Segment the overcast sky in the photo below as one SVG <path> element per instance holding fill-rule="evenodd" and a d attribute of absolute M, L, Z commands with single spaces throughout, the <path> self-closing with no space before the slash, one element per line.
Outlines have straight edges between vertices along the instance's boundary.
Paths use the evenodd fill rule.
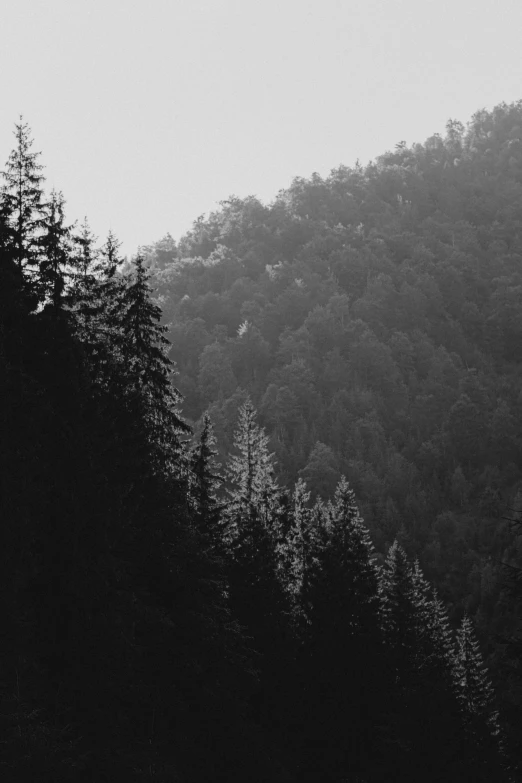
<path fill-rule="evenodd" d="M 477 109 L 522 99 L 522 0 L 249 0 L 2 0 L 0 59 L 2 86 L 0 101 L 0 169 L 13 146 L 12 128 L 21 113 L 32 128 L 36 149 L 41 150 L 48 186 L 63 190 L 71 220 L 87 215 L 95 232 L 103 239 L 109 227 L 119 236 L 128 254 L 170 232 L 176 239 L 189 229 L 193 220 L 230 195 L 255 195 L 268 202 L 297 175 L 326 174 L 339 164 L 365 163 L 402 140 L 421 141 L 443 129 L 449 117 L 467 121 Z"/>

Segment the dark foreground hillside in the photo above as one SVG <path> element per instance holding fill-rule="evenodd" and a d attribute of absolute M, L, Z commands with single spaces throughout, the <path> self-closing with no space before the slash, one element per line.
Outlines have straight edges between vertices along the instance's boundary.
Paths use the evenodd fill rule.
<path fill-rule="evenodd" d="M 376 164 L 295 183 L 269 206 L 232 198 L 176 245 L 168 238 L 124 265 L 112 234 L 99 248 L 87 225 L 68 226 L 61 193 L 44 194 L 41 164 L 25 124 L 16 125 L 16 146 L 4 170 L 0 215 L 0 760 L 3 781 L 296 781 L 515 781 L 519 708 L 516 581 L 500 570 L 499 561 L 518 567 L 517 533 L 501 517 L 517 515 L 520 455 L 517 200 L 520 196 L 516 121 L 522 106 L 477 116 L 466 132 L 453 123 L 446 137 L 388 155 Z M 474 631 L 477 625 L 490 666 L 489 675 Z M 173 386 L 171 356 L 180 370 Z"/>

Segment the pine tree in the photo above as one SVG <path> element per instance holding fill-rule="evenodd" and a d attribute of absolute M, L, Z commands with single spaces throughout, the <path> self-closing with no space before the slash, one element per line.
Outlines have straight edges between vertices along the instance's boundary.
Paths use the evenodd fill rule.
<path fill-rule="evenodd" d="M 386 670 L 387 680 L 383 715 L 385 727 L 385 739 L 390 770 L 397 776 L 401 770 L 402 780 L 413 781 L 419 773 L 419 758 L 416 751 L 417 733 L 417 723 L 426 705 L 419 705 L 419 690 L 423 675 L 422 669 L 429 643 L 423 626 L 429 611 L 426 587 L 418 569 L 416 575 L 402 547 L 396 539 L 390 548 L 382 568 L 379 589 L 381 605 L 380 612 L 386 652 Z"/>
<path fill-rule="evenodd" d="M 97 251 L 93 248 L 94 238 L 85 222 L 82 231 L 81 243 L 76 237 L 77 251 L 75 259 L 74 282 L 70 290 L 69 301 L 76 314 L 76 328 L 89 362 L 91 378 L 99 390 L 107 389 L 112 385 L 113 389 L 126 374 L 123 352 L 123 320 L 125 309 L 124 299 L 127 284 L 131 281 L 117 271 L 123 262 L 119 255 L 120 244 L 110 231 L 105 242 Z"/>
<path fill-rule="evenodd" d="M 442 603 L 425 578 L 419 563 L 416 559 L 411 572 L 411 598 L 414 615 L 415 636 L 410 674 L 403 690 L 405 729 L 411 743 L 411 754 L 408 761 L 414 779 L 420 775 L 427 757 L 431 759 L 429 772 L 422 771 L 425 780 L 460 780 L 459 766 L 463 735 L 463 725 L 453 687 L 452 676 L 454 662 L 453 643 L 447 615 Z"/>
<path fill-rule="evenodd" d="M 95 328 L 93 316 L 96 312 L 97 286 L 97 279 L 95 275 L 95 267 L 98 255 L 95 245 L 97 239 L 91 231 L 87 217 L 85 217 L 78 233 L 72 237 L 74 252 L 71 256 L 71 264 L 72 268 L 70 284 L 68 288 L 68 304 L 75 311 L 82 330 L 82 341 L 87 342 L 93 341 L 90 332 Z"/>
<path fill-rule="evenodd" d="M 235 539 L 239 534 L 238 526 L 243 525 L 251 526 L 255 517 L 275 540 L 280 533 L 274 529 L 276 523 L 279 492 L 275 476 L 275 467 L 273 456 L 268 450 L 268 438 L 262 428 L 257 423 L 257 413 L 248 397 L 245 403 L 239 408 L 237 429 L 234 438 L 234 447 L 239 453 L 231 456 L 227 468 L 228 477 L 232 486 L 230 492 L 229 528 L 228 535 Z"/>
<path fill-rule="evenodd" d="M 85 216 L 83 222 L 80 227 L 80 233 L 76 235 L 74 239 L 76 246 L 76 257 L 75 261 L 76 273 L 76 279 L 80 285 L 87 286 L 91 280 L 98 255 L 95 245 L 98 238 L 92 232 L 87 216 Z"/>
<path fill-rule="evenodd" d="M 457 644 L 455 670 L 455 674 L 458 697 L 465 711 L 469 716 L 482 717 L 490 724 L 493 732 L 497 733 L 497 714 L 493 708 L 494 692 L 489 679 L 472 623 L 469 617 L 465 615 L 457 632 L 456 642 Z"/>
<path fill-rule="evenodd" d="M 191 451 L 189 459 L 189 500 L 194 516 L 199 534 L 203 541 L 213 549 L 220 548 L 222 533 L 222 515 L 223 505 L 217 497 L 217 493 L 223 482 L 223 478 L 219 474 L 219 465 L 216 460 L 215 438 L 211 421 L 209 415 L 205 413 L 203 419 L 203 426 L 198 441 Z"/>
<path fill-rule="evenodd" d="M 310 495 L 303 480 L 299 479 L 295 486 L 291 499 L 289 526 L 287 531 L 278 547 L 278 556 L 280 577 L 288 593 L 295 612 L 302 615 L 303 611 L 301 600 L 309 564 L 309 559 L 312 555 L 311 548 L 311 511 L 309 506 Z"/>
<path fill-rule="evenodd" d="M 415 630 L 414 608 L 412 602 L 412 569 L 405 552 L 398 542 L 394 541 L 388 552 L 386 559 L 381 570 L 379 590 L 381 604 L 380 608 L 381 622 L 385 640 L 388 646 L 393 652 L 395 675 L 396 681 L 400 680 L 409 669 L 412 655 L 415 645 Z"/>
<path fill-rule="evenodd" d="M 97 261 L 94 266 L 95 273 L 97 274 L 102 282 L 114 280 L 119 267 L 122 265 L 123 261 L 120 256 L 119 252 L 121 245 L 114 233 L 110 230 L 104 244 L 99 250 Z"/>
<path fill-rule="evenodd" d="M 52 190 L 49 202 L 46 206 L 43 228 L 44 232 L 40 240 L 41 253 L 39 265 L 39 286 L 41 290 L 40 296 L 43 301 L 51 302 L 56 311 L 61 310 L 66 277 L 66 267 L 70 262 L 71 250 L 70 246 L 71 232 L 71 227 L 65 225 L 64 207 L 65 203 L 63 194 Z"/>
<path fill-rule="evenodd" d="M 323 542 L 318 535 L 316 553 L 318 564 L 314 570 L 308 592 L 310 626 L 306 643 L 309 659 L 306 675 L 308 695 L 307 718 L 310 722 L 308 745 L 316 733 L 322 752 L 320 760 L 316 754 L 307 755 L 307 763 L 317 777 L 323 764 L 331 779 L 341 779 L 347 769 L 364 777 L 374 765 L 378 766 L 378 706 L 381 688 L 381 638 L 379 624 L 378 573 L 374 560 L 373 546 L 358 509 L 353 492 L 344 476 L 339 483 L 333 500 L 322 507 Z"/>
<path fill-rule="evenodd" d="M 4 182 L 0 193 L 9 217 L 9 226 L 14 258 L 20 269 L 25 269 L 29 273 L 34 273 L 38 263 L 39 253 L 39 244 L 42 231 L 45 205 L 42 184 L 45 178 L 41 173 L 43 167 L 39 162 L 40 153 L 31 151 L 33 143 L 29 126 L 20 117 L 20 122 L 15 125 L 16 146 L 9 156 L 5 169 L 2 173 Z"/>
<path fill-rule="evenodd" d="M 259 684 L 251 699 L 253 710 L 257 720 L 276 736 L 279 743 L 285 732 L 285 716 L 288 704 L 284 696 L 290 679 L 288 669 L 291 652 L 288 641 L 288 599 L 278 578 L 276 548 L 279 534 L 273 525 L 278 518 L 279 492 L 275 481 L 273 459 L 267 448 L 268 439 L 256 422 L 256 411 L 248 398 L 240 408 L 234 445 L 238 453 L 230 458 L 227 468 L 230 501 L 227 507 L 224 541 L 231 611 L 245 630 L 258 657 Z"/>
<path fill-rule="evenodd" d="M 7 209 L 1 200 L 0 203 L 0 341 L 5 342 L 3 338 L 5 333 L 9 331 L 10 337 L 9 344 L 13 345 L 13 337 L 18 332 L 14 324 L 21 318 L 36 307 L 37 301 L 34 291 L 31 297 L 24 283 L 24 277 L 22 271 L 16 262 L 12 242 Z"/>
<path fill-rule="evenodd" d="M 450 677 L 451 670 L 454 662 L 453 649 L 453 644 L 449 622 L 445 608 L 430 584 L 425 578 L 417 558 L 415 559 L 411 573 L 411 581 L 412 589 L 411 596 L 415 614 L 415 626 L 416 630 L 415 643 L 416 667 L 421 677 L 435 672 L 446 678 Z"/>
<path fill-rule="evenodd" d="M 186 464 L 180 436 L 190 433 L 190 428 L 179 415 L 178 408 L 182 398 L 180 393 L 172 384 L 172 363 L 167 354 L 169 342 L 165 337 L 166 327 L 161 325 L 161 309 L 152 301 L 152 290 L 142 256 L 138 255 L 134 261 L 135 271 L 123 294 L 122 301 L 121 335 L 121 351 L 125 369 L 124 397 L 144 426 L 149 446 L 156 455 L 150 459 L 163 470 L 173 471 L 179 476 L 186 476 Z"/>
<path fill-rule="evenodd" d="M 489 779 L 508 780 L 507 765 L 503 755 L 502 741 L 497 712 L 494 705 L 494 692 L 479 646 L 471 620 L 466 614 L 457 631 L 454 673 L 455 691 L 460 705 L 465 727 L 465 735 L 467 742 L 465 757 L 474 780 L 480 781 Z"/>

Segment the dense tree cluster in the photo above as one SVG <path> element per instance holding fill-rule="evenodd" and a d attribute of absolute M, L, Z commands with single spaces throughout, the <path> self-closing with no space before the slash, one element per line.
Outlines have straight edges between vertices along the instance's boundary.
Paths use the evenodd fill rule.
<path fill-rule="evenodd" d="M 124 263 L 112 233 L 100 248 L 87 225 L 67 226 L 62 194 L 44 195 L 42 170 L 26 124 L 16 125 L 16 146 L 7 163 L 0 198 L 0 595 L 2 638 L 0 653 L 0 757 L 3 779 L 17 781 L 295 781 L 511 781 L 516 774 L 494 694 L 469 614 L 495 618 L 500 595 L 488 554 L 504 553 L 516 564 L 507 532 L 492 524 L 502 491 L 514 493 L 518 482 L 517 396 L 516 316 L 516 148 L 511 144 L 505 179 L 496 174 L 519 107 L 501 107 L 494 116 L 476 117 L 467 134 L 453 123 L 447 137 L 410 150 L 403 146 L 367 169 L 340 169 L 328 180 L 297 181 L 269 207 L 232 198 L 176 245 L 169 237 Z M 480 170 L 482 127 L 495 129 L 491 169 Z M 465 211 L 476 196 L 481 229 L 464 213 L 445 223 L 444 210 Z M 460 195 L 479 170 L 498 184 Z M 487 229 L 486 194 L 503 205 Z M 452 623 L 430 582 L 433 576 L 452 611 Z M 492 252 L 490 231 L 504 234 L 502 249 Z M 473 572 L 479 576 L 479 593 L 465 593 Z M 506 608 L 505 633 L 514 631 L 514 610 Z M 361 516 L 352 485 L 361 497 L 368 528 Z M 445 557 L 449 582 L 440 579 Z M 173 386 L 173 357 L 180 371 Z"/>
<path fill-rule="evenodd" d="M 447 605 L 452 626 L 457 626 L 465 612 L 472 618 L 485 649 L 504 707 L 516 726 L 522 721 L 519 679 L 522 672 L 505 640 L 520 632 L 520 611 L 506 597 L 501 563 L 521 567 L 521 539 L 503 518 L 522 508 L 522 398 L 521 394 L 522 298 L 522 102 L 477 112 L 466 127 L 456 121 L 448 122 L 445 135 L 434 135 L 423 144 L 402 144 L 366 166 L 340 167 L 326 177 L 298 178 L 268 206 L 251 197 L 226 200 L 217 211 L 196 221 L 191 231 L 177 243 L 169 236 L 145 250 L 157 297 L 163 308 L 188 420 L 196 423 L 209 408 L 223 456 L 231 449 L 238 403 L 250 394 L 277 460 L 279 482 L 292 485 L 302 477 L 314 497 L 330 498 L 343 474 L 355 491 L 378 553 L 383 557 L 396 536 L 410 558 L 417 559 Z"/>

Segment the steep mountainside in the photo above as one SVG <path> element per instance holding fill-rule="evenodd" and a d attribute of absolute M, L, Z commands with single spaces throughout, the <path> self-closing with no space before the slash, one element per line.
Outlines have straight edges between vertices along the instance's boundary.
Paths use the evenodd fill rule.
<path fill-rule="evenodd" d="M 521 564 L 521 542 L 502 518 L 522 506 L 522 203 L 522 102 L 477 112 L 467 126 L 450 120 L 444 138 L 436 134 L 422 144 L 400 144 L 367 166 L 339 167 L 326 178 L 297 179 L 268 206 L 251 197 L 225 200 L 218 211 L 195 221 L 193 229 L 176 244 L 170 236 L 146 250 L 179 372 L 177 383 L 185 398 L 184 413 L 195 422 L 209 408 L 223 453 L 230 451 L 238 405 L 249 393 L 268 431 L 283 482 L 304 478 L 314 495 L 329 496 L 343 473 L 353 486 L 379 552 L 397 535 L 411 556 L 416 554 L 450 606 L 453 620 L 470 611 L 495 661 L 500 654 L 495 635 L 513 631 L 516 623 L 503 598 L 498 561 Z"/>
<path fill-rule="evenodd" d="M 15 125 L 16 144 L 0 177 L 0 686 L 1 780 L 37 783 L 116 780 L 177 782 L 369 783 L 513 782 L 522 767 L 519 622 L 521 581 L 511 580 L 512 596 L 503 587 L 502 559 L 521 578 L 519 539 L 502 516 L 522 522 L 518 314 L 520 242 L 514 207 L 519 197 L 515 107 L 476 118 L 466 133 L 453 122 L 447 136 L 408 151 L 404 146 L 367 169 L 339 170 L 328 180 L 297 181 L 269 207 L 232 198 L 177 245 L 169 237 L 124 264 L 113 233 L 98 248 L 88 226 L 67 226 L 62 193 L 44 191 L 42 169 L 27 124 Z M 482 135 L 494 146 L 480 152 Z M 173 382 L 175 360 L 182 395 Z"/>

